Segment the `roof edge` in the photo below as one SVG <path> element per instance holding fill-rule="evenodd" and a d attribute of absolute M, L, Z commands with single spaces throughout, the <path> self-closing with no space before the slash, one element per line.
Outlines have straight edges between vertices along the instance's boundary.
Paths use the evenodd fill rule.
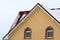
<path fill-rule="evenodd" d="M 30 12 L 38 5 L 42 7 L 53 19 L 59 24 L 60 24 L 60 22 L 48 12 L 41 4 L 37 3 L 30 11 Z M 15 27 L 13 29 L 9 30 L 9 32 L 1 39 L 4 39 Z"/>

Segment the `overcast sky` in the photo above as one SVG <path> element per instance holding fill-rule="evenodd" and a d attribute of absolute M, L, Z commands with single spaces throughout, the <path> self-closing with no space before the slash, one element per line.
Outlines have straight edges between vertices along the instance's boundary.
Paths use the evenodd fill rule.
<path fill-rule="evenodd" d="M 2 37 L 8 32 L 10 28 L 13 23 L 14 19 L 15 19 L 19 11 L 29 10 L 33 8 L 33 6 L 37 4 L 38 3 L 39 3 L 48 8 L 48 9 L 53 8 L 59 8 L 60 6 L 60 0 L 0 0 L 0 40 L 2 40 Z M 60 20 L 59 17 L 60 19 L 60 11 L 58 10 L 52 12 L 55 17 L 59 19 L 57 20 Z M 55 13 L 54 14 L 54 12 L 55 12 Z"/>

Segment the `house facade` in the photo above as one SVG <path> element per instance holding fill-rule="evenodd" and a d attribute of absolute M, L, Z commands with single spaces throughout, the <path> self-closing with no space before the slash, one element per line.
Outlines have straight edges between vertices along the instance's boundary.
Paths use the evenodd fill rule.
<path fill-rule="evenodd" d="M 41 4 L 37 3 L 30 11 L 23 11 L 19 12 L 19 13 L 15 22 L 13 23 L 15 23 L 11 28 L 7 34 L 3 37 L 3 40 L 60 40 L 60 22 L 47 11 Z M 17 21 L 17 19 L 18 19 L 18 20 Z"/>

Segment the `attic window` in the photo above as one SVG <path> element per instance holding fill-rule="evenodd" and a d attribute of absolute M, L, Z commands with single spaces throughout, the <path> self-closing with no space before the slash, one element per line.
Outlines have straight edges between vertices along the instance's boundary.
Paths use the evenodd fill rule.
<path fill-rule="evenodd" d="M 24 13 L 21 18 L 20 20 L 23 19 L 26 15 L 26 13 Z"/>
<path fill-rule="evenodd" d="M 46 30 L 46 38 L 52 39 L 53 37 L 53 28 L 52 27 L 48 27 Z"/>
<path fill-rule="evenodd" d="M 26 39 L 30 39 L 31 37 L 31 29 L 30 28 L 26 28 L 24 32 L 24 38 Z"/>

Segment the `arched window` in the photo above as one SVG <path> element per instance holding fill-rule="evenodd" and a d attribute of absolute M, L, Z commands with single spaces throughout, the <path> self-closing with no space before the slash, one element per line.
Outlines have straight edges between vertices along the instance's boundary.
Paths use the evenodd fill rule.
<path fill-rule="evenodd" d="M 53 38 L 53 28 L 52 27 L 48 27 L 46 30 L 46 38 Z"/>
<path fill-rule="evenodd" d="M 24 38 L 26 39 L 30 39 L 31 37 L 31 29 L 30 28 L 26 28 L 24 32 Z"/>

